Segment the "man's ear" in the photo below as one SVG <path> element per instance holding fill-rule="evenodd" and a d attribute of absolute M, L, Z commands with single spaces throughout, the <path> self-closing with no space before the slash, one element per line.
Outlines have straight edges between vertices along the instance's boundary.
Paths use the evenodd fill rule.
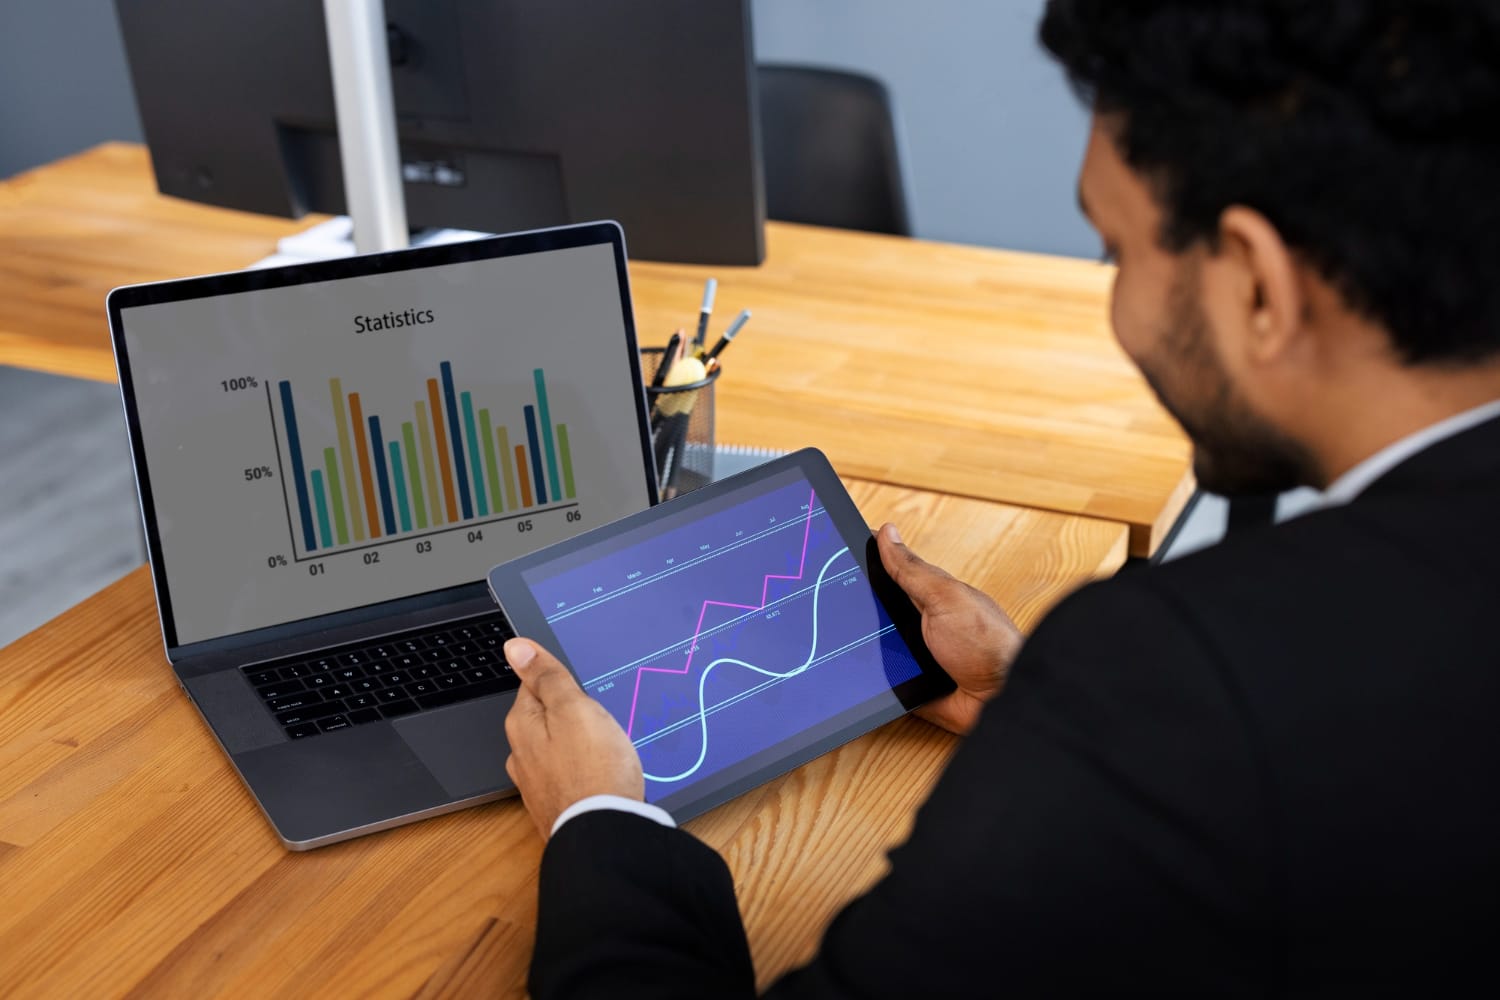
<path fill-rule="evenodd" d="M 1243 342 L 1246 360 L 1253 364 L 1263 364 L 1283 358 L 1298 344 L 1303 327 L 1305 300 L 1298 278 L 1295 258 L 1276 229 L 1260 212 L 1241 206 L 1231 206 L 1220 216 L 1220 263 L 1231 268 L 1237 323 L 1245 333 Z"/>

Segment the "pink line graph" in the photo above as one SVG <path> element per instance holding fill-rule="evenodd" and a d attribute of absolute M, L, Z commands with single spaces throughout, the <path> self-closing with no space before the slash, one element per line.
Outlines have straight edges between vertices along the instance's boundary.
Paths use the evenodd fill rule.
<path fill-rule="evenodd" d="M 807 516 L 805 522 L 802 550 L 796 575 L 768 574 L 764 577 L 761 602 L 758 606 L 710 600 L 704 600 L 692 640 L 689 646 L 689 655 L 683 668 L 679 669 L 652 667 L 642 667 L 637 670 L 628 723 L 626 728 L 627 736 L 632 735 L 642 675 L 647 672 L 680 675 L 689 673 L 702 631 L 704 617 L 709 606 L 715 606 L 755 611 L 762 610 L 765 606 L 770 581 L 774 579 L 797 581 L 803 577 L 815 497 L 815 491 L 810 491 Z"/>

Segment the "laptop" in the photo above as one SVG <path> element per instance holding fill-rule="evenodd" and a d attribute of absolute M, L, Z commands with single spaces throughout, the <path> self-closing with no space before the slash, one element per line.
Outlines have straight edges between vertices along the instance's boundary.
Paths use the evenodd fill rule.
<path fill-rule="evenodd" d="M 508 633 L 483 581 L 492 566 L 655 504 L 658 498 L 621 229 L 606 221 L 421 249 L 117 288 L 107 305 L 165 649 L 176 676 L 287 848 L 312 848 L 513 794 L 502 722 L 519 685 L 500 652 Z"/>

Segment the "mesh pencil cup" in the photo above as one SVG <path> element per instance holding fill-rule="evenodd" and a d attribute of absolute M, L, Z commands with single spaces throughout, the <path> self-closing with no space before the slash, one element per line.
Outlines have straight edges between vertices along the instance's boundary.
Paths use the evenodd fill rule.
<path fill-rule="evenodd" d="M 651 383 L 664 355 L 664 348 L 640 348 L 642 368 L 650 410 L 653 453 L 662 499 L 668 499 L 713 481 L 714 439 L 714 385 L 722 371 L 722 366 L 717 367 L 701 380 L 674 386 L 653 387 Z"/>

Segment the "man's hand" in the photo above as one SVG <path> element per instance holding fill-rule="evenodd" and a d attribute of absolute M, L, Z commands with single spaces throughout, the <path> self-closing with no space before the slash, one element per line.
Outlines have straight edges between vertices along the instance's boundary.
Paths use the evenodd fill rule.
<path fill-rule="evenodd" d="M 504 725 L 511 749 L 505 768 L 520 791 L 525 804 L 544 839 L 550 837 L 555 820 L 568 806 L 595 794 L 611 794 L 644 801 L 644 780 L 640 759 L 627 734 L 601 704 L 587 696 L 564 665 L 531 640 L 516 638 L 505 643 L 504 655 L 523 683 Z"/>
<path fill-rule="evenodd" d="M 915 711 L 926 720 L 955 733 L 964 734 L 973 728 L 985 703 L 1002 689 L 1007 673 L 1024 640 L 1019 630 L 993 599 L 921 559 L 903 544 L 895 525 L 887 523 L 878 534 L 878 546 L 884 568 L 909 597 L 922 616 L 922 635 L 934 658 L 958 685 L 956 691 Z"/>

